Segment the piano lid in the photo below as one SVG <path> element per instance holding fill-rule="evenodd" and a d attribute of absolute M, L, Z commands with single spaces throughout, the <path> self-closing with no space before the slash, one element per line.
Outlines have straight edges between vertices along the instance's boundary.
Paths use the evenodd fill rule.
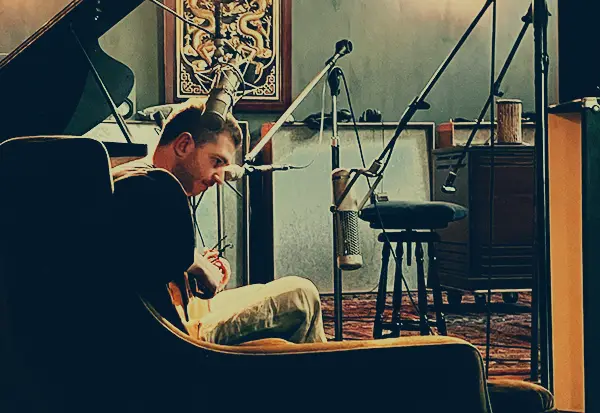
<path fill-rule="evenodd" d="M 99 38 L 140 4 L 144 0 L 74 0 L 0 62 L 0 110 L 3 121 L 0 127 L 0 142 L 12 137 L 44 135 L 82 135 L 111 115 L 110 107 L 94 80 L 89 64 L 76 38 L 82 43 L 117 107 L 123 103 L 133 88 L 133 73 L 128 67 L 109 56 L 101 48 L 98 42 Z"/>

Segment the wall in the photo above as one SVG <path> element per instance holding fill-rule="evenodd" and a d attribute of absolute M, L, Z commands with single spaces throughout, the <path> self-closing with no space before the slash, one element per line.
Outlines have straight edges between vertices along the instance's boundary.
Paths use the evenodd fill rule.
<path fill-rule="evenodd" d="M 354 52 L 338 61 L 347 76 L 354 107 L 359 116 L 367 107 L 381 110 L 386 121 L 396 122 L 409 104 L 419 93 L 484 4 L 484 0 L 294 0 L 292 8 L 292 96 L 296 96 L 322 68 L 333 52 L 335 43 L 345 37 L 354 43 Z M 489 91 L 491 14 L 491 7 L 426 100 L 433 106 L 430 110 L 417 113 L 412 120 L 441 122 L 453 117 L 476 118 Z M 138 109 L 163 103 L 162 34 L 163 11 L 147 0 L 118 24 L 101 39 L 101 44 L 109 54 L 131 67 L 136 77 L 135 101 Z M 10 51 L 67 4 L 67 0 L 49 0 L 44 2 L 25 0 L 18 2 L 0 0 L 0 53 Z M 534 109 L 533 69 L 533 31 L 531 26 L 505 80 L 503 89 L 507 97 L 523 99 L 525 112 Z M 530 4 L 531 0 L 503 0 L 498 2 L 497 72 L 504 61 L 522 25 L 521 19 Z M 556 0 L 549 0 L 552 15 L 549 36 L 549 48 L 551 52 L 550 102 L 555 103 L 557 94 L 556 75 Z M 298 121 L 320 110 L 320 85 L 293 114 Z M 262 123 L 279 118 L 276 113 L 237 113 L 238 117 L 250 122 L 252 132 L 256 135 Z M 349 106 L 342 96 L 340 107 Z"/>
<path fill-rule="evenodd" d="M 354 108 L 358 117 L 366 108 L 378 108 L 386 121 L 397 122 L 408 105 L 418 95 L 484 4 L 484 0 L 334 0 L 322 1 L 294 0 L 292 9 L 292 96 L 296 97 L 324 66 L 324 62 L 333 54 L 335 42 L 344 38 L 350 39 L 354 46 L 353 52 L 338 62 L 348 78 Z M 427 100 L 432 106 L 430 110 L 417 113 L 412 120 L 441 122 L 453 117 L 477 118 L 489 90 L 490 71 L 491 7 L 432 91 Z M 147 1 L 106 35 L 105 48 L 110 54 L 129 65 L 136 74 L 137 107 L 141 108 L 162 103 L 161 50 L 162 11 Z M 534 110 L 533 68 L 533 30 L 531 26 L 504 81 L 505 97 L 523 99 L 525 112 Z M 531 2 L 527 0 L 503 0 L 498 2 L 497 67 L 498 72 L 523 25 L 521 19 Z M 294 113 L 295 120 L 301 120 L 320 109 L 320 84 Z M 238 117 L 249 121 L 254 136 L 263 122 L 277 120 L 278 114 L 237 113 Z M 556 52 L 551 57 L 550 86 L 550 103 L 556 102 Z M 550 18 L 549 47 L 551 52 L 556 50 L 556 18 Z M 348 107 L 345 98 L 340 97 L 340 107 Z M 550 0 L 549 5 L 554 12 L 555 0 Z"/>
<path fill-rule="evenodd" d="M 349 80 L 355 106 L 358 113 L 369 107 L 381 109 L 385 120 L 397 121 L 405 108 L 422 89 L 435 71 L 457 42 L 485 1 L 446 0 L 440 1 L 406 0 L 333 0 L 320 2 L 298 2 L 293 5 L 293 64 L 294 76 L 293 91 L 295 96 L 321 67 L 325 59 L 331 55 L 336 40 L 343 38 L 349 38 L 354 44 L 354 51 L 339 61 Z M 413 120 L 440 122 L 456 116 L 476 118 L 489 92 L 490 65 L 491 7 L 426 100 L 432 105 L 431 111 L 419 113 Z M 504 90 L 507 97 L 523 98 L 525 110 L 533 110 L 533 32 L 531 28 L 506 79 Z M 522 26 L 521 16 L 525 14 L 530 0 L 503 0 L 498 2 L 498 27 L 497 48 L 498 66 L 504 60 Z M 305 107 L 298 111 L 298 119 L 317 110 L 320 97 L 315 92 L 307 101 Z M 555 45 L 555 37 L 553 32 L 550 41 Z"/>
<path fill-rule="evenodd" d="M 19 1 L 11 0 L 0 0 L 0 59 L 6 54 L 10 52 L 31 35 L 47 21 L 55 15 L 69 3 L 67 0 L 46 0 L 42 2 L 33 0 L 23 0 Z"/>
<path fill-rule="evenodd" d="M 162 12 L 159 8 L 148 1 L 143 3 L 99 40 L 101 46 L 111 55 L 130 67 L 135 72 L 136 88 L 135 92 L 137 106 L 141 108 L 155 105 L 162 100 L 162 64 L 158 64 L 162 59 L 162 26 Z M 66 0 L 23 0 L 19 1 L 9 0 L 0 0 L 0 58 L 7 54 L 34 33 L 45 23 L 67 6 L 70 2 Z"/>
<path fill-rule="evenodd" d="M 100 40 L 100 44 L 106 52 L 131 68 L 135 75 L 135 92 L 136 108 L 140 109 L 156 105 L 164 99 L 163 87 L 162 50 L 162 11 L 151 2 L 145 1 L 129 15 L 104 35 Z"/>
<path fill-rule="evenodd" d="M 283 126 L 273 144 L 274 163 L 286 163 L 294 165 L 309 165 L 306 169 L 273 174 L 273 222 L 274 274 L 275 278 L 292 275 L 297 275 L 310 279 L 321 293 L 333 293 L 332 259 L 333 247 L 332 214 L 330 210 L 332 198 L 330 141 L 326 136 L 321 140 L 318 131 L 314 131 L 301 124 Z M 396 144 L 383 180 L 377 190 L 384 190 L 391 200 L 425 201 L 430 199 L 430 183 L 428 150 L 433 139 L 434 123 L 411 123 Z M 377 240 L 381 231 L 372 229 L 366 221 L 358 220 L 358 237 L 363 264 L 361 268 L 343 272 L 343 292 L 360 292 L 371 291 L 378 285 L 381 263 L 382 243 Z M 362 150 L 366 159 L 373 159 L 378 156 L 395 131 L 395 123 L 359 123 Z M 361 165 L 358 146 L 352 125 L 340 125 L 338 132 L 339 139 L 345 144 L 340 145 L 341 166 L 348 167 Z M 405 258 L 402 263 L 402 272 L 411 289 L 416 288 L 416 266 L 412 253 L 413 264 L 409 266 Z M 368 191 L 367 181 L 361 178 L 353 188 L 353 197 L 360 202 Z M 388 291 L 393 289 L 394 260 L 390 257 Z"/>

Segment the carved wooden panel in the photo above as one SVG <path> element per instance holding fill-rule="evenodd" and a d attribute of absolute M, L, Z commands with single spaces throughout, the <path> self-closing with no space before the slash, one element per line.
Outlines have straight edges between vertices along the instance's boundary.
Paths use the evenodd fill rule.
<path fill-rule="evenodd" d="M 244 77 L 244 82 L 238 90 L 243 95 L 236 107 L 240 109 L 253 110 L 283 110 L 289 105 L 291 96 L 290 75 L 291 66 L 290 13 L 291 0 L 239 0 L 221 4 L 220 34 L 224 41 L 224 61 L 235 65 Z M 203 30 L 176 19 L 170 14 L 165 14 L 165 98 L 168 103 L 176 102 L 190 98 L 206 96 L 214 86 L 218 78 L 219 67 L 217 63 L 215 53 L 217 49 L 213 35 L 217 26 L 215 8 L 220 3 L 207 0 L 169 0 L 164 3 L 206 30 Z"/>

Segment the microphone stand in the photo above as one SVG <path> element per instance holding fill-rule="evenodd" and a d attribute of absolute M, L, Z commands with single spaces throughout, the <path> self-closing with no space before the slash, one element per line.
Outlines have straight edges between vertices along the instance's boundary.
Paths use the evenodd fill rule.
<path fill-rule="evenodd" d="M 535 247 L 536 261 L 534 285 L 538 291 L 532 295 L 532 337 L 539 337 L 541 368 L 540 377 L 542 386 L 552 391 L 553 387 L 552 333 L 551 326 L 551 289 L 549 227 L 548 153 L 548 75 L 549 59 L 547 45 L 548 11 L 546 0 L 533 0 L 534 49 L 535 79 L 535 101 L 536 123 L 535 146 L 535 185 L 536 189 L 535 198 L 536 214 Z M 537 364 L 537 350 L 531 354 Z M 538 316 L 539 318 L 539 332 L 538 329 Z"/>
<path fill-rule="evenodd" d="M 208 31 L 207 29 L 179 14 L 175 11 L 161 3 L 160 1 L 156 0 L 148 0 L 153 3 L 164 11 L 170 13 L 175 17 L 183 22 L 200 30 L 208 34 L 209 36 L 214 37 L 214 34 Z M 216 8 L 220 7 L 220 2 L 215 5 Z"/>
<path fill-rule="evenodd" d="M 479 22 L 489 7 L 493 2 L 493 0 L 486 0 L 484 5 L 460 39 L 454 48 L 438 68 L 421 92 L 412 102 L 403 113 L 393 136 L 378 158 L 376 158 L 368 169 L 353 169 L 353 176 L 335 204 L 336 209 L 340 206 L 361 175 L 376 178 L 366 195 L 358 206 L 359 212 L 371 197 L 383 177 L 383 171 L 387 165 L 396 142 L 402 132 L 411 120 L 415 113 L 419 110 L 425 110 L 431 107 L 425 100 L 441 76 Z M 386 155 L 388 159 L 384 162 Z"/>
<path fill-rule="evenodd" d="M 339 267 L 337 260 L 338 252 L 338 223 L 336 219 L 336 210 L 332 208 L 333 226 L 333 274 L 334 296 L 334 321 L 335 341 L 343 341 L 343 331 L 342 324 L 343 316 L 342 293 L 342 271 Z M 331 161 L 332 171 L 340 167 L 340 155 L 338 127 L 337 98 L 340 92 L 340 75 L 341 71 L 338 67 L 334 67 L 329 74 L 328 81 L 331 93 L 332 101 L 332 127 L 331 150 Z"/>
<path fill-rule="evenodd" d="M 259 153 L 281 127 L 293 112 L 325 75 L 329 74 L 330 83 L 334 72 L 339 77 L 339 70 L 332 70 L 340 57 L 342 57 L 351 52 L 353 47 L 349 40 L 344 39 L 336 42 L 336 50 L 333 56 L 327 60 L 325 67 L 321 70 L 301 92 L 298 96 L 265 135 L 248 154 L 244 157 L 244 163 L 251 165 L 255 162 L 256 158 Z M 342 308 L 341 291 L 342 273 L 337 264 L 337 251 L 335 219 L 334 218 L 333 228 L 334 233 L 333 254 L 334 301 L 335 323 L 335 340 L 339 341 L 342 340 Z M 339 80 L 337 80 L 337 94 L 332 88 L 332 96 L 333 126 L 334 130 L 332 138 L 332 170 L 339 167 L 339 148 L 337 138 L 337 95 L 339 95 Z"/>
<path fill-rule="evenodd" d="M 484 117 L 493 101 L 494 96 L 500 97 L 504 95 L 500 90 L 501 84 L 513 60 L 528 29 L 532 22 L 532 7 L 530 4 L 528 11 L 521 19 L 524 23 L 522 28 L 494 84 L 493 91 L 493 96 L 490 95 L 484 105 L 464 147 L 456 163 L 450 167 L 445 183 L 441 186 L 444 193 L 455 193 L 456 189 L 454 185 L 459 169 L 464 167 L 464 163 L 468 149 L 471 145 L 474 138 L 480 127 Z"/>
<path fill-rule="evenodd" d="M 274 135 L 286 121 L 293 112 L 322 78 L 333 68 L 339 58 L 351 52 L 353 47 L 351 42 L 348 40 L 341 40 L 336 43 L 336 50 L 334 55 L 326 62 L 326 66 L 311 81 L 302 91 L 289 107 L 279 118 L 276 122 L 260 141 L 256 145 L 244 158 L 244 163 L 253 164 L 258 154 L 271 139 Z"/>
<path fill-rule="evenodd" d="M 522 19 L 524 24 L 502 68 L 494 85 L 494 96 L 502 96 L 500 86 L 529 27 L 533 23 L 534 27 L 535 67 L 536 132 L 535 139 L 536 221 L 535 251 L 536 255 L 534 285 L 532 289 L 532 322 L 531 365 L 530 378 L 534 381 L 538 381 L 538 375 L 543 386 L 552 391 L 552 350 L 550 310 L 549 237 L 548 223 L 547 154 L 547 116 L 548 96 L 547 85 L 548 65 L 547 42 L 547 24 L 548 10 L 544 0 L 540 4 L 535 0 Z M 491 95 L 484 106 L 456 163 L 450 169 L 441 190 L 446 193 L 456 193 L 454 184 L 459 170 L 463 167 L 467 152 L 480 126 L 484 116 L 493 100 Z M 537 7 L 537 20 L 535 20 L 533 6 Z M 538 350 L 542 361 L 538 365 Z"/>

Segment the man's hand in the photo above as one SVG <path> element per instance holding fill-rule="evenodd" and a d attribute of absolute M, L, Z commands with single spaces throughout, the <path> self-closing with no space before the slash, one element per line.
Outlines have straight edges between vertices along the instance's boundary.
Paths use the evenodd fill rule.
<path fill-rule="evenodd" d="M 222 275 L 222 278 L 217 292 L 222 291 L 228 283 L 230 279 L 231 275 L 231 267 L 228 261 L 224 257 L 219 257 L 219 251 L 215 250 L 204 249 L 204 257 L 206 258 L 214 265 L 219 269 Z"/>
<path fill-rule="evenodd" d="M 214 297 L 221 287 L 221 283 L 223 278 L 223 274 L 218 266 L 211 262 L 211 260 L 205 255 L 196 254 L 194 263 L 189 267 L 187 271 L 189 278 L 190 289 L 191 289 L 193 295 L 203 299 L 209 299 Z"/>

